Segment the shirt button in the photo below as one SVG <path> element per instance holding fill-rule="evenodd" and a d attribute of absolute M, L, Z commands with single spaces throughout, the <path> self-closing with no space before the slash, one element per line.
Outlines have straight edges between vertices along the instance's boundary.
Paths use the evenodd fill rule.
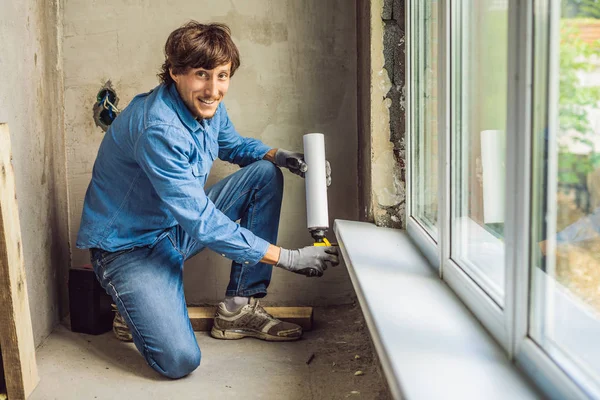
<path fill-rule="evenodd" d="M 221 256 L 225 257 L 225 254 L 221 254 Z"/>
<path fill-rule="evenodd" d="M 249 262 L 247 261 L 245 261 L 244 264 L 249 264 Z"/>

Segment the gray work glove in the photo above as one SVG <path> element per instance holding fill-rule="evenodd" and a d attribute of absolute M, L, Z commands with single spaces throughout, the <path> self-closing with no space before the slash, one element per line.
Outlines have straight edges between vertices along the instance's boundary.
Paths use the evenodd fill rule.
<path fill-rule="evenodd" d="M 291 172 L 304 178 L 308 167 L 304 159 L 304 155 L 301 153 L 293 152 L 283 149 L 278 149 L 275 155 L 275 164 L 282 168 L 286 168 L 291 171 Z M 327 186 L 331 186 L 331 167 L 329 161 L 326 161 L 326 178 Z"/>
<path fill-rule="evenodd" d="M 339 265 L 338 252 L 337 247 L 331 246 L 308 246 L 303 248 L 295 250 L 289 250 L 282 248 L 279 259 L 276 266 L 286 270 L 310 277 L 316 276 L 320 277 L 327 268 L 329 263 L 333 266 Z"/>

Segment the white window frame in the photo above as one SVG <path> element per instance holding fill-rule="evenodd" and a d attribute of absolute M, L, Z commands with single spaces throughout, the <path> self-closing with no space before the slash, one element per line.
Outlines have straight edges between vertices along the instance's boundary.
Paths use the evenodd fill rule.
<path fill-rule="evenodd" d="M 414 161 L 413 149 L 415 133 L 414 106 L 419 95 L 413 86 L 413 79 L 418 76 L 416 68 L 418 50 L 412 42 L 415 27 L 420 25 L 412 19 L 423 0 L 406 0 L 407 53 L 407 209 L 407 232 L 440 275 L 481 322 L 488 331 L 505 350 L 508 357 L 535 382 L 538 387 L 550 398 L 583 399 L 593 395 L 577 384 L 553 361 L 539 345 L 528 336 L 530 308 L 530 241 L 532 162 L 532 140 L 533 32 L 533 0 L 508 0 L 509 8 L 507 124 L 506 146 L 505 249 L 505 276 L 503 309 L 450 258 L 451 227 L 451 186 L 450 143 L 452 125 L 451 98 L 451 79 L 450 51 L 456 44 L 452 42 L 451 7 L 462 4 L 459 0 L 438 0 L 438 7 L 438 156 L 439 179 L 438 196 L 438 242 L 434 240 L 413 216 L 412 195 L 415 184 L 412 180 L 412 168 Z M 559 18 L 560 0 L 548 0 L 551 15 L 555 17 L 554 25 Z M 556 107 L 555 102 L 557 88 L 549 87 L 549 107 Z M 553 64 L 549 66 L 550 77 L 558 71 L 557 57 L 551 57 Z M 549 38 L 551 51 L 557 40 L 557 29 L 552 29 L 554 36 Z M 555 110 L 547 110 L 549 115 L 558 115 Z M 548 123 L 558 124 L 555 118 Z"/>
<path fill-rule="evenodd" d="M 432 237 L 422 225 L 413 215 L 413 204 L 411 195 L 413 192 L 413 170 L 412 166 L 415 159 L 412 151 L 407 151 L 406 176 L 408 177 L 407 182 L 407 192 L 406 212 L 407 230 L 411 237 L 417 244 L 425 256 L 434 268 L 440 271 L 440 259 L 438 242 Z M 415 28 L 413 25 L 414 21 L 409 17 L 412 15 L 422 16 L 421 10 L 423 6 L 423 2 L 406 0 L 405 8 L 407 35 L 406 45 L 407 67 L 407 76 L 413 71 L 418 71 L 417 64 L 418 60 L 415 56 L 412 40 L 408 40 L 410 33 Z M 411 83 L 407 83 L 407 106 L 406 121 L 407 131 L 411 132 L 414 126 L 423 127 L 422 121 L 415 121 L 420 117 L 420 113 L 416 118 L 410 110 L 412 104 L 417 104 L 419 95 Z M 407 148 L 412 150 L 413 144 L 413 135 L 408 134 L 407 137 Z M 424 43 L 419 36 L 419 44 Z M 415 26 L 418 28 L 422 25 L 420 23 Z M 438 186 L 438 196 L 441 193 Z M 416 7 L 420 7 L 419 11 Z M 438 217 L 438 225 L 440 222 Z M 438 232 L 441 232 L 438 227 Z"/>

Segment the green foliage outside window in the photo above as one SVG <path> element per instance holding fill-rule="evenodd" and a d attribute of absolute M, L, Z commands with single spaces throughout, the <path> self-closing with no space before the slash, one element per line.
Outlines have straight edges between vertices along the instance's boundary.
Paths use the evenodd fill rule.
<path fill-rule="evenodd" d="M 560 3 L 562 7 L 561 14 L 564 18 L 591 18 L 600 19 L 600 0 L 564 0 Z"/>
<path fill-rule="evenodd" d="M 590 44 L 581 39 L 579 25 L 591 22 L 598 23 L 597 19 L 578 19 L 562 19 L 561 24 L 560 65 L 559 82 L 560 86 L 559 95 L 559 121 L 560 131 L 564 133 L 573 131 L 578 133 L 573 139 L 589 147 L 589 153 L 585 155 L 573 154 L 563 145 L 559 150 L 559 173 L 558 180 L 559 184 L 574 186 L 585 186 L 587 174 L 600 166 L 600 153 L 596 151 L 590 137 L 593 133 L 589 118 L 588 109 L 599 107 L 600 97 L 600 86 L 588 87 L 582 86 L 578 74 L 590 71 L 598 67 L 589 62 L 592 57 L 600 57 L 600 39 Z M 594 0 L 581 0 L 578 5 L 580 11 L 590 8 Z M 597 2 L 596 9 L 591 10 L 600 12 L 600 2 Z"/>

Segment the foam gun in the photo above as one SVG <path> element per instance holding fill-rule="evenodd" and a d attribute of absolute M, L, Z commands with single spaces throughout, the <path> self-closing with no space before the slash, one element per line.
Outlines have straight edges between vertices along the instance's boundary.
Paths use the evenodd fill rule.
<path fill-rule="evenodd" d="M 326 174 L 326 162 L 324 136 L 322 133 L 310 133 L 303 136 L 304 154 L 304 159 L 308 167 L 305 176 L 306 197 L 307 211 L 307 225 L 309 232 L 315 241 L 314 246 L 329 246 L 332 244 L 326 239 L 326 234 L 329 227 Z"/>

